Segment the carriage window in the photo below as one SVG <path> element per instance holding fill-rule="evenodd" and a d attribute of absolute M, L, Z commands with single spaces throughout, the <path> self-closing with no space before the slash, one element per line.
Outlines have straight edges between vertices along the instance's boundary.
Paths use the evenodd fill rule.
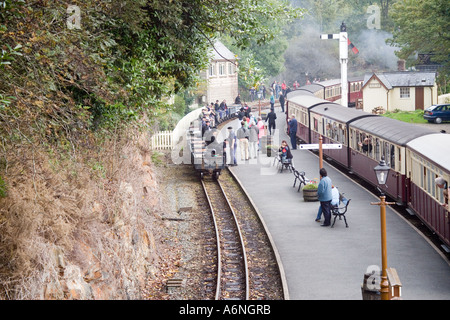
<path fill-rule="evenodd" d="M 390 144 L 387 142 L 385 142 L 384 145 L 384 152 L 385 152 L 384 154 L 385 160 L 388 166 L 389 164 L 390 166 L 390 159 L 391 161 L 390 153 L 391 149 L 390 148 Z"/>
<path fill-rule="evenodd" d="M 392 169 L 395 169 L 395 149 L 394 145 L 391 145 L 391 152 L 390 165 Z"/>
<path fill-rule="evenodd" d="M 380 139 L 376 138 L 375 143 L 375 159 L 376 161 L 380 161 L 381 159 L 382 149 L 382 145 L 379 140 Z"/>
<path fill-rule="evenodd" d="M 372 158 L 373 156 L 373 140 L 371 136 L 363 133 L 361 133 L 357 136 L 359 136 L 359 140 L 358 143 L 359 151 L 367 155 L 367 156 Z"/>
<path fill-rule="evenodd" d="M 347 132 L 346 127 L 347 126 L 343 125 L 341 130 L 342 134 L 341 143 L 343 143 L 345 146 L 347 142 Z"/>
<path fill-rule="evenodd" d="M 425 189 L 425 184 L 426 174 L 426 170 L 427 169 L 423 168 L 423 174 L 420 175 L 421 180 L 420 185 L 421 188 L 424 189 Z"/>
<path fill-rule="evenodd" d="M 435 194 L 435 189 L 434 176 L 431 172 L 430 169 L 427 168 L 427 191 L 432 194 L 433 197 L 435 197 L 436 193 Z"/>
<path fill-rule="evenodd" d="M 441 203 L 444 201 L 443 196 L 443 190 L 437 187 L 435 183 L 436 177 L 443 176 L 448 182 L 448 177 L 443 171 L 443 170 L 433 165 L 416 154 L 412 153 L 411 156 L 412 164 L 412 172 L 411 181 L 434 198 Z"/>

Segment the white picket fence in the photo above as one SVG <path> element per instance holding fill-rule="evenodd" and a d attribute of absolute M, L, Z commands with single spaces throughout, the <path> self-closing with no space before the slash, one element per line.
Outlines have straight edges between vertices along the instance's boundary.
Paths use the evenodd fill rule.
<path fill-rule="evenodd" d="M 185 134 L 189 127 L 192 121 L 199 118 L 201 112 L 201 108 L 197 108 L 185 116 L 179 121 L 177 125 L 173 131 L 161 131 L 157 132 L 152 136 L 151 141 L 151 149 L 156 150 L 165 150 L 169 149 L 172 150 L 180 141 Z"/>
<path fill-rule="evenodd" d="M 151 141 L 151 149 L 154 150 L 160 150 L 173 149 L 174 145 L 173 144 L 173 131 L 159 131 L 152 136 Z"/>

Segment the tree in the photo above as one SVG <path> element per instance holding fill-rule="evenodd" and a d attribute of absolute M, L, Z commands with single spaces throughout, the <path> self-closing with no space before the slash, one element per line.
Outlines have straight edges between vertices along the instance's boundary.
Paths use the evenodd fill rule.
<path fill-rule="evenodd" d="M 403 0 L 397 2 L 391 10 L 391 14 L 396 26 L 393 32 L 393 38 L 388 42 L 400 48 L 398 55 L 401 58 L 405 59 L 417 53 L 433 53 L 432 60 L 433 61 L 444 66 L 444 72 L 448 75 L 450 67 L 450 23 L 449 19 L 450 13 L 450 8 L 447 1 L 443 0 L 430 0 L 426 1 L 414 0 Z"/>

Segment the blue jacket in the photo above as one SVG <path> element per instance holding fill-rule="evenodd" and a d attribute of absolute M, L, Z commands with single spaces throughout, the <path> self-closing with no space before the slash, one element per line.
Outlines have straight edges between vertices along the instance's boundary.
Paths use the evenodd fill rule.
<path fill-rule="evenodd" d="M 326 201 L 331 201 L 332 199 L 332 184 L 331 179 L 327 176 L 321 179 L 319 184 L 318 187 L 318 200 L 323 202 Z"/>
<path fill-rule="evenodd" d="M 289 121 L 289 134 L 296 134 L 297 132 L 297 127 L 298 123 L 296 119 L 295 118 Z"/>

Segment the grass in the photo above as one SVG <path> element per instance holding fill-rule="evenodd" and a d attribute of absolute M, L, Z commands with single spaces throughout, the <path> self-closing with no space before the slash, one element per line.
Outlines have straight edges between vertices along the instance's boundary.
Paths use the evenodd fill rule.
<path fill-rule="evenodd" d="M 392 112 L 387 112 L 381 116 L 384 116 L 401 121 L 409 123 L 428 123 L 428 121 L 423 118 L 424 111 L 423 110 L 407 111 L 403 111 L 395 110 Z"/>

